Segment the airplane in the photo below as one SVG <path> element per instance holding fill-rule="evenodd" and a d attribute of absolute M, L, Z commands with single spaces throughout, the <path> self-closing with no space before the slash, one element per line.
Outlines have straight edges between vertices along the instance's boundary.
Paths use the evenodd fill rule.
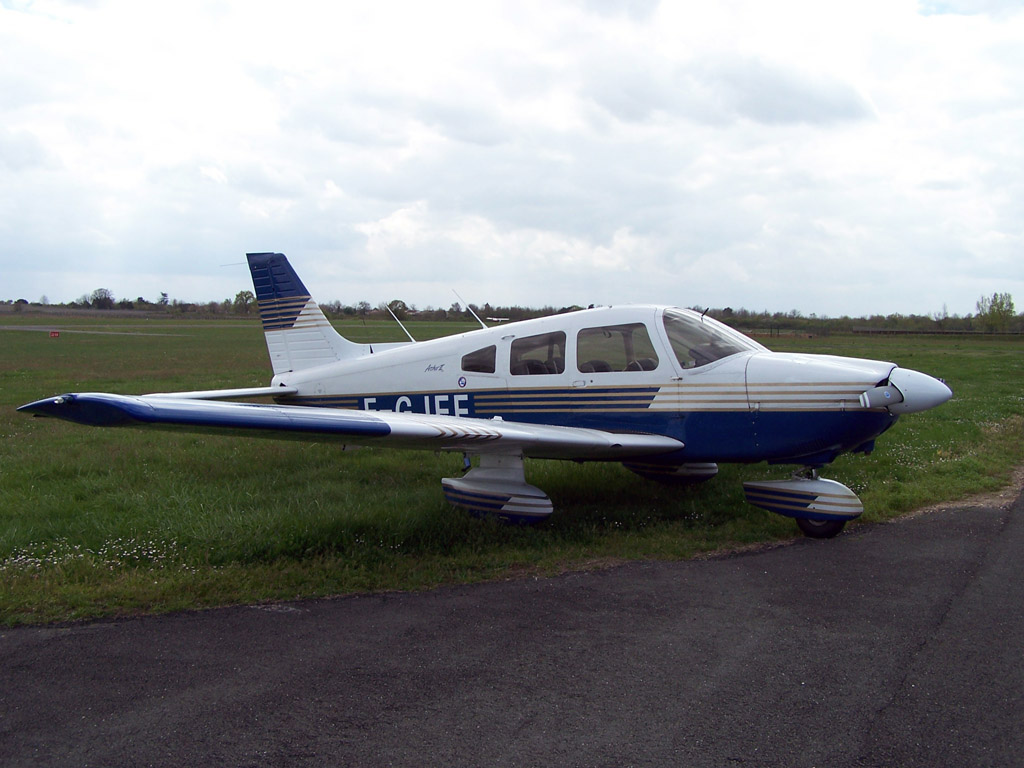
<path fill-rule="evenodd" d="M 538 523 L 554 512 L 548 494 L 525 481 L 524 458 L 618 462 L 644 478 L 685 486 L 715 477 L 719 463 L 757 463 L 796 465 L 791 479 L 744 482 L 747 502 L 793 519 L 806 536 L 831 539 L 864 510 L 859 497 L 845 485 L 819 476 L 818 471 L 844 453 L 870 453 L 879 437 L 904 414 L 924 411 L 948 401 L 953 393 L 943 381 L 890 362 L 822 355 L 774 352 L 728 326 L 692 309 L 650 305 L 597 307 L 475 330 L 433 340 L 358 344 L 336 332 L 283 253 L 249 253 L 247 257 L 273 372 L 269 387 L 129 395 L 72 392 L 23 405 L 18 410 L 95 426 L 146 427 L 464 453 L 467 470 L 462 476 L 442 479 L 443 494 L 451 505 L 511 522 Z M 268 395 L 275 403 L 243 401 Z"/>

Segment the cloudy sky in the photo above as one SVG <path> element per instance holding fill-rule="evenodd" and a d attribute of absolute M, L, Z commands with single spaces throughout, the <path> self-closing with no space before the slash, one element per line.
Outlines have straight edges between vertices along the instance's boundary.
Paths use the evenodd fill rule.
<path fill-rule="evenodd" d="M 135 0 L 0 0 L 0 299 L 68 301 L 103 287 L 122 298 L 221 300 L 249 287 L 245 251 L 286 252 L 318 300 L 373 303 L 398 298 L 421 307 L 451 305 L 453 288 L 471 303 L 542 305 L 647 302 L 838 315 L 972 313 L 978 296 L 1007 291 L 1024 307 L 1024 3 L 995 0 L 714 1 L 624 0 L 413 2 L 139 2 Z"/>

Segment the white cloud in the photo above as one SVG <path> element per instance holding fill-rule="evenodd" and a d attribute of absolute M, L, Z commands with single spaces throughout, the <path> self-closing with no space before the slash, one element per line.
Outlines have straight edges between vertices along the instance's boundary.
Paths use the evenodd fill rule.
<path fill-rule="evenodd" d="M 6 297 L 72 299 L 102 285 L 122 297 L 170 292 L 193 300 L 222 299 L 248 286 L 244 267 L 222 268 L 248 250 L 285 250 L 319 298 L 446 305 L 453 285 L 471 301 L 534 304 L 646 301 L 789 310 L 826 314 L 972 312 L 977 296 L 998 290 L 1024 294 L 1023 226 L 1024 14 L 1008 3 L 874 1 L 848 6 L 815 2 L 729 3 L 482 2 L 469 4 L 272 2 L 141 4 L 125 0 L 8 2 L 0 4 L 0 265 Z"/>

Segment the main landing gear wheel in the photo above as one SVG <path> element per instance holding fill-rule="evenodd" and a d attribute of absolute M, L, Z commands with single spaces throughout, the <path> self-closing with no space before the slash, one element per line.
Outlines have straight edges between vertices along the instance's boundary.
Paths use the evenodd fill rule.
<path fill-rule="evenodd" d="M 826 520 L 803 518 L 796 518 L 796 522 L 801 531 L 807 536 L 811 538 L 822 539 L 828 539 L 833 538 L 839 534 L 845 526 L 846 520 Z"/>

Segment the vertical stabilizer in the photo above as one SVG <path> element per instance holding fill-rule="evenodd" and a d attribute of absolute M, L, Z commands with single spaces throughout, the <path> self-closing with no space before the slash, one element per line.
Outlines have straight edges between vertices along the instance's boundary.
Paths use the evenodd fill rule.
<path fill-rule="evenodd" d="M 348 341 L 333 328 L 284 255 L 279 253 L 251 253 L 247 256 L 274 375 L 315 367 L 368 353 L 369 347 Z"/>

